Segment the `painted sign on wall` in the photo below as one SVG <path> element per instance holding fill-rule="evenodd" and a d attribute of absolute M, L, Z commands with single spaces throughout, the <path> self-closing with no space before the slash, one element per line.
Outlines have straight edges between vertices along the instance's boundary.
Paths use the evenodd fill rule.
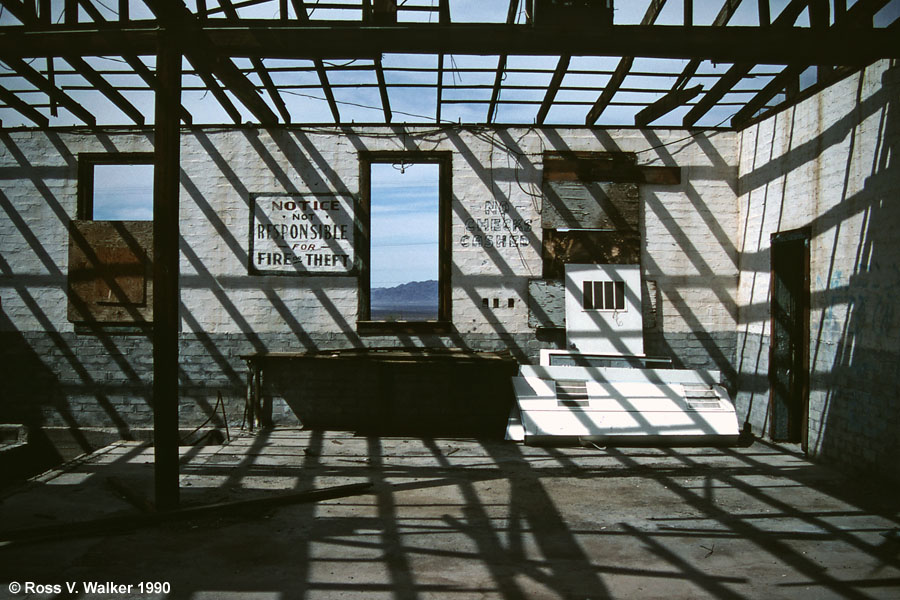
<path fill-rule="evenodd" d="M 349 194 L 252 194 L 250 200 L 251 206 L 249 270 L 251 274 L 351 274 L 355 264 L 354 241 L 354 197 Z"/>

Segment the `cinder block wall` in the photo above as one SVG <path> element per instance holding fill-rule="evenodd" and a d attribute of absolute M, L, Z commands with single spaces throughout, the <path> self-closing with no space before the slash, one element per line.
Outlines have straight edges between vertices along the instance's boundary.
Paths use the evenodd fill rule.
<path fill-rule="evenodd" d="M 767 432 L 769 424 L 770 234 L 810 226 L 810 386 L 808 439 L 810 453 L 859 469 L 879 473 L 900 481 L 900 400 L 896 394 L 900 386 L 900 248 L 896 238 L 900 215 L 897 193 L 900 184 L 897 156 L 900 133 L 900 69 L 883 60 L 796 105 L 740 132 L 740 267 L 738 343 L 735 363 L 739 374 L 738 408 L 757 432 Z"/>
<path fill-rule="evenodd" d="M 231 423 L 241 421 L 246 368 L 238 356 L 252 352 L 413 345 L 511 351 L 520 362 L 535 361 L 540 348 L 555 345 L 562 338 L 528 326 L 527 281 L 542 276 L 540 202 L 544 151 L 636 152 L 639 165 L 682 166 L 681 185 L 641 185 L 642 266 L 645 280 L 656 282 L 656 320 L 644 326 L 646 353 L 673 357 L 679 366 L 717 368 L 732 375 L 737 313 L 737 133 L 723 132 L 507 128 L 477 129 L 419 126 L 361 127 L 213 128 L 184 130 L 182 141 L 181 345 L 182 425 L 204 421 L 221 391 L 226 399 Z M 0 361 L 9 375 L 0 406 L 0 421 L 80 426 L 115 426 L 122 432 L 151 423 L 151 342 L 144 336 L 78 335 L 66 316 L 67 224 L 76 214 L 77 154 L 83 152 L 144 152 L 152 150 L 152 134 L 146 130 L 101 132 L 72 129 L 47 131 L 25 130 L 0 133 L 0 208 L 5 214 L 0 220 Z M 452 152 L 452 310 L 455 333 L 439 336 L 368 336 L 357 333 L 357 281 L 354 277 L 262 276 L 247 274 L 250 193 L 359 193 L 360 150 L 440 150 Z M 472 222 L 491 214 L 499 204 L 524 226 L 522 245 L 501 247 L 471 244 Z M 501 298 L 499 309 L 483 307 L 482 298 Z"/>

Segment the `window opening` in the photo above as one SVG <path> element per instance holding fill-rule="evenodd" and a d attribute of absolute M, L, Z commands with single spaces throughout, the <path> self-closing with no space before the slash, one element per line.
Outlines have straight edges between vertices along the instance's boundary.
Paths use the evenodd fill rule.
<path fill-rule="evenodd" d="M 625 310 L 625 285 L 623 281 L 584 281 L 582 289 L 583 294 L 582 299 L 582 306 L 584 310 L 611 310 L 620 311 Z"/>
<path fill-rule="evenodd" d="M 439 319 L 440 244 L 440 163 L 422 163 L 400 160 L 391 162 L 375 162 L 370 165 L 370 319 L 378 321 L 422 321 Z"/>

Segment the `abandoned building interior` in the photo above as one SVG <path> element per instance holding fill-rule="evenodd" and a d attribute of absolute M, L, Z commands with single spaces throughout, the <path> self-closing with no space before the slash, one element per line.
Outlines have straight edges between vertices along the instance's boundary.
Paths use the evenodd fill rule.
<path fill-rule="evenodd" d="M 402 436 L 448 435 L 502 440 L 516 399 L 512 378 L 544 364 L 653 368 L 711 373 L 743 436 L 797 445 L 806 458 L 900 485 L 900 276 L 898 143 L 900 139 L 900 2 L 883 0 L 560 1 L 358 0 L 0 0 L 0 424 L 23 428 L 29 439 L 89 452 L 108 440 L 154 440 L 156 505 L 171 508 L 179 503 L 179 438 L 195 428 L 369 432 Z M 553 402 L 570 413 L 586 399 L 557 382 Z M 585 347 L 608 362 L 579 363 Z"/>

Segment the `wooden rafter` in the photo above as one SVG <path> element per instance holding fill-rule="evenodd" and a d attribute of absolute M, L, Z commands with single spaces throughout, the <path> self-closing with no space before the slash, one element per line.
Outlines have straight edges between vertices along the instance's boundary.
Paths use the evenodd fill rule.
<path fill-rule="evenodd" d="M 633 64 L 634 60 L 634 56 L 625 56 L 621 58 L 617 67 L 603 91 L 586 116 L 585 124 L 589 126 L 593 125 L 607 107 L 615 94 L 621 86 L 625 79 Z M 652 0 L 641 22 L 641 25 L 651 25 L 656 19 L 665 4 L 665 0 Z"/>
<path fill-rule="evenodd" d="M 188 58 L 197 74 L 201 79 L 205 85 L 235 124 L 239 124 L 243 121 L 240 111 L 236 108 L 231 100 L 211 73 L 204 69 L 200 69 L 194 64 L 192 59 Z"/>
<path fill-rule="evenodd" d="M 769 101 L 779 93 L 792 86 L 802 72 L 808 68 L 810 64 L 787 65 L 783 71 L 777 75 L 740 109 L 731 120 L 731 126 L 738 128 L 747 124 L 757 112 L 763 109 Z M 839 30 L 853 27 L 868 20 L 887 4 L 889 0 L 860 0 L 848 10 L 845 3 L 835 2 L 835 9 L 834 28 Z"/>
<path fill-rule="evenodd" d="M 684 117 L 682 125 L 687 128 L 694 126 L 699 119 L 704 115 L 744 78 L 754 67 L 754 63 L 740 62 L 732 65 L 726 73 L 703 96 L 688 112 Z M 789 4 L 785 7 L 772 24 L 772 28 L 779 28 L 790 27 L 806 7 L 810 0 L 791 0 Z"/>
<path fill-rule="evenodd" d="M 498 65 L 496 70 L 492 93 L 489 105 L 486 122 L 491 123 L 495 115 L 501 87 L 508 58 L 508 54 L 501 54 L 498 59 Z M 506 25 L 515 25 L 516 14 L 519 2 L 519 0 L 510 0 L 508 10 Z"/>
<path fill-rule="evenodd" d="M 193 41 L 192 46 L 185 54 L 198 72 L 205 71 L 216 76 L 240 101 L 262 125 L 276 125 L 279 119 L 257 92 L 255 87 L 235 65 L 230 58 L 217 56 L 214 51 L 215 45 L 211 43 L 197 19 L 181 2 L 173 3 L 163 0 L 144 0 L 164 26 L 177 32 L 182 39 Z"/>
<path fill-rule="evenodd" d="M 340 112 L 331 86 L 328 79 L 324 63 L 321 58 L 314 58 L 313 61 L 316 72 L 327 101 L 335 123 L 341 123 Z M 291 0 L 295 11 L 297 15 L 297 20 L 302 24 L 309 24 L 309 17 L 303 0 Z"/>
<path fill-rule="evenodd" d="M 158 82 L 155 75 L 143 62 L 138 56 L 126 53 L 121 56 L 137 75 L 155 92 L 158 90 Z M 92 20 L 97 23 L 104 23 L 108 21 L 105 18 L 90 0 L 80 0 L 81 5 Z M 120 0 L 119 11 L 119 16 L 120 20 L 128 21 L 129 15 L 128 0 Z M 182 106 L 180 113 L 180 117 L 183 122 L 189 125 L 192 123 L 192 116 L 188 110 Z M 49 18 L 49 11 L 47 15 Z"/>
<path fill-rule="evenodd" d="M 8 10 L 20 21 L 24 24 L 28 24 L 37 21 L 38 16 L 35 12 L 33 2 L 18 0 L 2 0 L 0 3 L 4 8 Z"/>
<path fill-rule="evenodd" d="M 66 56 L 65 59 L 72 67 L 77 72 L 138 125 L 143 125 L 145 121 L 144 115 L 126 98 L 81 57 L 73 56 Z"/>
<path fill-rule="evenodd" d="M 444 59 L 444 54 L 439 52 L 438 57 L 437 75 L 436 92 L 436 122 L 440 124 L 442 115 L 443 85 Z M 439 0 L 439 23 L 445 26 L 451 23 L 449 4 L 449 0 Z"/>
<path fill-rule="evenodd" d="M 374 63 L 375 71 L 382 103 L 383 111 L 386 123 L 390 123 L 392 120 L 392 113 L 390 105 L 389 97 L 381 59 L 380 57 L 376 57 Z"/>
<path fill-rule="evenodd" d="M 284 123 L 291 123 L 291 116 L 282 98 L 264 65 L 262 59 L 258 57 L 251 57 L 250 61 L 257 75 L 260 79 L 270 98 L 278 110 Z M 219 0 L 221 7 L 228 19 L 232 20 L 236 22 L 240 20 L 236 9 L 230 0 Z"/>
<path fill-rule="evenodd" d="M 96 126 L 96 120 L 93 114 L 65 93 L 52 84 L 42 75 L 32 67 L 21 59 L 13 57 L 3 57 L 2 60 L 14 71 L 47 95 L 50 100 L 62 106 L 89 126 Z"/>
<path fill-rule="evenodd" d="M 734 13 L 740 5 L 742 0 L 726 0 L 713 22 L 713 27 L 721 27 L 727 25 Z M 697 59 L 691 59 L 682 71 L 672 88 L 673 91 L 679 89 L 684 88 L 699 67 L 702 61 Z M 769 0 L 759 0 L 766 3 Z"/>
<path fill-rule="evenodd" d="M 665 95 L 637 113 L 634 120 L 635 126 L 641 127 L 645 127 L 655 120 L 670 112 L 676 108 L 685 104 L 702 92 L 703 87 L 699 85 L 691 88 L 672 90 Z"/>
<path fill-rule="evenodd" d="M 444 60 L 444 54 L 438 54 L 437 83 L 436 118 L 436 122 L 440 123 L 442 118 L 443 88 Z"/>
<path fill-rule="evenodd" d="M 0 85 L 0 100 L 9 107 L 15 110 L 40 127 L 47 127 L 49 124 L 49 119 L 26 102 L 17 97 L 17 96 Z"/>
<path fill-rule="evenodd" d="M 559 60 L 555 69 L 536 117 L 536 124 L 543 124 L 554 101 L 569 66 L 571 57 L 568 55 L 562 55 Z"/>

